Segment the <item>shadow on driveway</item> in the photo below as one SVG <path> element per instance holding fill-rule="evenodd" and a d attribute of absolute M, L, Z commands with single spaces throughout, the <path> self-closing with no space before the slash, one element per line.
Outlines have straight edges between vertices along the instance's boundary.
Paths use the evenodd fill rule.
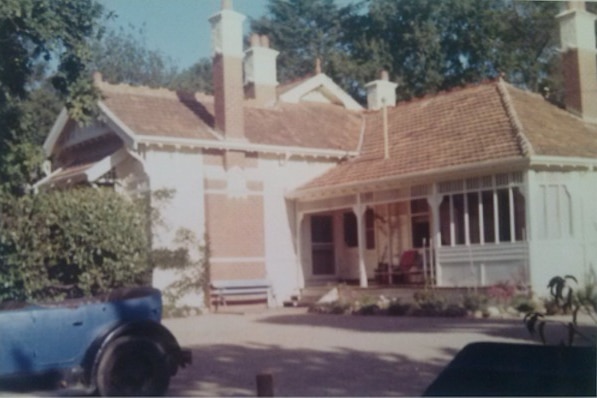
<path fill-rule="evenodd" d="M 380 316 L 334 315 L 308 314 L 290 314 L 276 315 L 260 318 L 259 322 L 271 324 L 334 328 L 356 332 L 373 333 L 451 333 L 472 333 L 492 337 L 520 340 L 530 340 L 530 336 L 523 323 L 523 319 L 481 319 L 434 317 Z"/>
<path fill-rule="evenodd" d="M 285 349 L 275 345 L 253 344 L 249 346 L 229 345 L 219 345 L 204 347 L 193 347 L 194 364 L 173 378 L 168 395 L 221 396 L 255 396 L 256 392 L 255 373 L 264 372 L 272 373 L 274 380 L 274 392 L 276 396 L 411 396 L 420 395 L 445 365 L 445 359 L 430 360 L 419 362 L 405 356 L 394 354 L 370 353 L 344 348 L 328 351 L 301 349 Z M 444 354 L 451 357 L 456 354 L 456 350 L 446 349 Z"/>

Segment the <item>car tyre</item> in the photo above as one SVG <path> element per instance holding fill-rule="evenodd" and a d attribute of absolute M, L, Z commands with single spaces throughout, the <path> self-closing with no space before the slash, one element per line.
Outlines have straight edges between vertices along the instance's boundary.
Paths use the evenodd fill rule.
<path fill-rule="evenodd" d="M 124 336 L 116 339 L 109 345 L 100 360 L 96 376 L 96 385 L 99 393 L 103 396 L 159 396 L 165 394 L 169 386 L 170 376 L 168 369 L 166 356 L 162 349 L 154 342 L 148 339 L 132 336 Z"/>

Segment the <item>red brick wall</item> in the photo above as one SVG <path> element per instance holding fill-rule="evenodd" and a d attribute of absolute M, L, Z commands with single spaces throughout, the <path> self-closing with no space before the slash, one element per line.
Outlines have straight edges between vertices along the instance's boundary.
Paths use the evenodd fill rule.
<path fill-rule="evenodd" d="M 244 97 L 242 65 L 242 59 L 233 57 L 216 54 L 213 59 L 213 74 L 215 117 L 215 126 L 217 130 L 225 134 L 226 138 L 244 138 L 244 112 L 243 107 Z"/>
<path fill-rule="evenodd" d="M 564 81 L 565 101 L 567 109 L 571 110 L 578 113 L 582 112 L 580 77 L 578 58 L 578 51 L 575 49 L 570 49 L 563 54 L 562 64 Z"/>
<path fill-rule="evenodd" d="M 250 196 L 243 198 L 232 198 L 224 194 L 211 194 L 206 195 L 206 210 L 207 226 L 210 242 L 211 258 L 215 260 L 211 264 L 212 280 L 225 279 L 260 279 L 265 277 L 265 260 L 255 260 L 265 256 L 263 196 Z M 218 258 L 238 258 L 238 261 L 222 261 Z"/>

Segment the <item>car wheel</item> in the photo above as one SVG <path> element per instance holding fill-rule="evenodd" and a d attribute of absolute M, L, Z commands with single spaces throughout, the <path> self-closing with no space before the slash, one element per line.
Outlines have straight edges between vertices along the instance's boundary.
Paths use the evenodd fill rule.
<path fill-rule="evenodd" d="M 170 375 L 168 371 L 166 356 L 157 344 L 150 340 L 132 336 L 125 336 L 114 340 L 108 347 L 100 360 L 96 376 L 96 385 L 101 396 L 135 396 L 164 395 L 169 385 Z"/>

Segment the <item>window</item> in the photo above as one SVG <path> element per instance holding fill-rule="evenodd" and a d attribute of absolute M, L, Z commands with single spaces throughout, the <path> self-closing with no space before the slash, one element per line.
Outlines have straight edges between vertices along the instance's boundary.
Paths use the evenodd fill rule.
<path fill-rule="evenodd" d="M 356 216 L 353 211 L 344 213 L 343 218 L 344 240 L 347 247 L 357 247 L 358 243 L 358 239 L 357 222 Z"/>
<path fill-rule="evenodd" d="M 477 192 L 473 192 L 466 195 L 468 207 L 468 211 L 469 239 L 471 244 L 476 244 L 480 243 L 480 229 L 479 206 L 479 198 L 480 194 Z"/>
<path fill-rule="evenodd" d="M 427 199 L 416 199 L 410 201 L 411 211 L 411 227 L 413 248 L 419 248 L 424 247 L 424 244 L 429 244 L 430 227 L 429 220 L 429 207 Z"/>
<path fill-rule="evenodd" d="M 311 231 L 312 253 L 312 271 L 313 275 L 333 275 L 335 272 L 335 262 L 333 236 L 333 220 L 332 216 L 311 216 Z"/>
<path fill-rule="evenodd" d="M 506 187 L 490 188 L 493 180 L 477 184 L 468 183 L 465 189 L 470 192 L 461 193 L 457 192 L 445 194 L 439 207 L 439 215 L 441 239 L 442 245 L 450 246 L 468 244 L 484 244 L 520 241 L 526 239 L 525 232 L 525 199 L 519 187 Z M 549 201 L 544 204 L 545 208 L 554 207 Z M 503 181 L 499 184 L 504 185 Z"/>
<path fill-rule="evenodd" d="M 358 247 L 358 225 L 355 213 L 353 211 L 344 213 L 343 217 L 344 237 L 345 244 L 349 247 Z M 366 248 L 370 250 L 375 248 L 375 214 L 372 208 L 368 208 L 365 213 L 365 228 Z"/>
<path fill-rule="evenodd" d="M 366 247 L 368 250 L 375 249 L 375 212 L 370 208 L 366 209 L 365 218 L 366 240 Z"/>

